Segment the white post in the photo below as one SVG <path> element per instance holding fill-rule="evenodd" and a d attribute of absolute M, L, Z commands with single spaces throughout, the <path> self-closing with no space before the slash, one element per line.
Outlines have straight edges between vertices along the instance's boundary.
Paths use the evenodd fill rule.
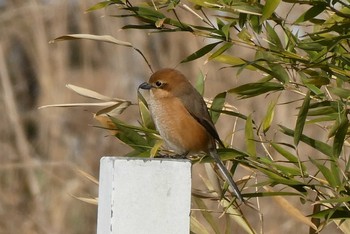
<path fill-rule="evenodd" d="M 152 159 L 117 157 L 103 157 L 101 160 L 100 169 L 98 209 L 97 234 L 188 234 L 190 230 L 191 182 L 191 164 L 189 160 L 167 159 Z"/>

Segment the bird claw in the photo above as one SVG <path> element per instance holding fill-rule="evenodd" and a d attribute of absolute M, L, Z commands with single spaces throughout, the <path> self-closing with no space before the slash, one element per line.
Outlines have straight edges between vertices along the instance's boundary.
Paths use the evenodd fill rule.
<path fill-rule="evenodd" d="M 177 159 L 187 159 L 187 153 L 183 154 L 159 154 L 154 157 L 156 158 L 162 158 Z"/>

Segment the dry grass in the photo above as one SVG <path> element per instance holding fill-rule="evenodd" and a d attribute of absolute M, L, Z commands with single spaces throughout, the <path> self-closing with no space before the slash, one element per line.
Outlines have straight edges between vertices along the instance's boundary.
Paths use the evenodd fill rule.
<path fill-rule="evenodd" d="M 96 233 L 96 207 L 75 199 L 71 195 L 91 197 L 97 196 L 97 186 L 78 174 L 74 168 L 78 168 L 98 177 L 99 158 L 104 155 L 123 155 L 129 149 L 111 137 L 106 137 L 107 132 L 87 126 L 93 123 L 91 110 L 73 109 L 37 109 L 40 105 L 85 101 L 65 88 L 65 84 L 70 83 L 95 90 L 108 96 L 113 96 L 136 101 L 136 87 L 149 76 L 150 72 L 140 56 L 130 49 L 88 41 L 62 42 L 55 44 L 47 43 L 52 39 L 63 34 L 76 33 L 110 34 L 121 40 L 129 41 L 142 50 L 149 59 L 155 70 L 161 67 L 175 67 L 179 61 L 197 49 L 204 41 L 197 40 L 191 35 L 155 35 L 137 31 L 119 31 L 121 23 L 112 18 L 104 17 L 104 10 L 84 15 L 84 11 L 97 1 L 87 0 L 72 1 L 6 0 L 0 6 L 0 65 L 0 151 L 0 233 Z M 177 67 L 192 78 L 201 70 L 208 73 L 207 96 L 211 96 L 228 87 L 244 81 L 237 81 L 231 69 L 220 71 L 215 64 L 203 65 L 203 60 Z M 277 212 L 269 199 L 261 202 L 261 209 L 264 214 L 264 233 L 295 233 L 299 231 L 305 232 L 308 228 L 289 218 L 288 214 Z M 249 114 L 253 108 L 258 115 L 263 106 L 258 103 L 241 102 L 235 103 L 241 112 Z M 229 130 L 233 125 L 232 120 L 223 118 L 219 124 L 219 131 L 224 136 L 229 134 Z M 122 117 L 136 124 L 138 116 L 135 108 L 126 112 Z M 259 215 L 248 209 L 248 217 L 259 228 Z M 280 120 L 291 114 L 286 110 L 281 110 L 279 114 Z M 234 145 L 239 148 L 244 144 L 235 140 Z M 238 135 L 243 127 L 238 125 Z M 242 77 L 253 74 L 242 73 Z M 195 184 L 200 180 L 194 176 Z M 216 209 L 217 204 L 211 206 Z"/>

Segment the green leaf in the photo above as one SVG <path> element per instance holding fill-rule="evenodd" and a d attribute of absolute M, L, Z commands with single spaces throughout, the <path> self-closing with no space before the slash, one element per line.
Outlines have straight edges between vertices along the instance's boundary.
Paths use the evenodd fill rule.
<path fill-rule="evenodd" d="M 149 110 L 146 101 L 142 98 L 144 97 L 140 98 L 141 94 L 139 92 L 139 103 L 138 101 L 139 106 L 139 110 L 142 123 L 142 126 L 144 126 L 150 129 L 155 129 L 155 126 Z"/>
<path fill-rule="evenodd" d="M 289 76 L 284 67 L 279 64 L 274 63 L 270 63 L 269 66 L 273 72 L 273 76 L 284 84 L 288 83 L 289 81 Z"/>
<path fill-rule="evenodd" d="M 298 163 L 299 161 L 298 157 L 286 150 L 284 148 L 277 144 L 273 142 L 270 143 L 273 148 L 284 157 L 290 162 L 294 163 Z"/>
<path fill-rule="evenodd" d="M 296 123 L 294 135 L 294 144 L 297 146 L 299 142 L 304 128 L 307 115 L 309 109 L 310 99 L 310 93 L 309 90 L 305 97 L 302 105 L 299 111 L 298 116 Z"/>
<path fill-rule="evenodd" d="M 228 199 L 221 199 L 220 204 L 229 215 L 230 219 L 234 221 L 240 228 L 245 233 L 249 234 L 253 234 L 257 233 L 253 228 L 248 220 L 247 220 L 245 215 L 242 215 L 242 212 L 239 207 L 237 207 L 234 205 L 232 205 L 232 202 L 227 200 Z M 231 232 L 232 234 L 232 229 Z"/>
<path fill-rule="evenodd" d="M 337 160 L 330 160 L 331 167 L 330 168 L 336 182 L 336 183 L 338 186 L 336 189 L 338 190 L 342 188 L 340 187 L 344 185 L 343 184 L 341 180 L 340 175 L 342 175 L 341 169 L 342 171 L 343 169 L 344 168 L 340 168 L 340 166 Z"/>
<path fill-rule="evenodd" d="M 195 87 L 198 92 L 203 96 L 205 87 L 205 77 L 203 73 L 201 72 L 200 72 L 196 80 L 196 82 Z"/>
<path fill-rule="evenodd" d="M 253 128 L 252 119 L 251 115 L 249 115 L 246 121 L 245 128 L 245 140 L 247 152 L 249 155 L 255 158 L 256 158 L 256 146 L 254 137 L 254 133 Z"/>
<path fill-rule="evenodd" d="M 222 92 L 222 93 L 217 94 L 213 100 L 211 107 L 211 109 L 218 110 L 222 110 L 225 104 L 226 96 L 227 93 L 226 92 Z M 216 123 L 220 115 L 220 112 L 216 111 L 212 111 L 210 110 L 211 117 L 214 123 Z"/>
<path fill-rule="evenodd" d="M 269 23 L 267 22 L 265 23 L 266 27 L 267 34 L 269 45 L 270 48 L 279 51 L 284 51 L 282 43 L 275 29 L 271 27 Z M 270 0 L 273 1 L 275 0 Z M 281 0 L 276 0 L 279 1 Z"/>
<path fill-rule="evenodd" d="M 340 185 L 337 183 L 337 179 L 335 178 L 336 174 L 335 176 L 330 169 L 324 165 L 320 163 L 316 160 L 313 159 L 309 157 L 309 159 L 320 171 L 329 184 L 332 188 L 335 188 Z"/>
<path fill-rule="evenodd" d="M 140 152 L 149 150 L 150 146 L 149 146 L 147 141 L 139 134 L 137 130 L 135 130 L 135 127 L 124 123 L 118 119 L 113 117 L 110 117 L 112 121 L 116 126 L 117 130 L 116 137 L 120 140 L 134 149 Z"/>
<path fill-rule="evenodd" d="M 349 121 L 346 115 L 345 110 L 343 115 L 342 113 L 340 116 L 340 123 L 338 128 L 335 133 L 334 137 L 333 146 L 333 156 L 338 158 L 340 155 L 341 154 L 345 139 L 346 136 L 348 131 L 349 125 Z"/>
<path fill-rule="evenodd" d="M 240 15 L 239 13 L 239 17 L 238 21 L 239 27 L 244 28 L 247 22 L 248 15 L 245 13 L 241 13 Z"/>
<path fill-rule="evenodd" d="M 339 197 L 327 199 L 322 200 L 318 201 L 317 202 L 317 203 L 324 204 L 329 203 L 329 204 L 349 202 L 350 200 L 350 196 L 346 196 L 344 197 Z M 350 218 L 350 213 L 349 216 Z M 348 211 L 349 213 L 349 210 Z"/>
<path fill-rule="evenodd" d="M 301 141 L 312 147 L 317 150 L 328 156 L 332 158 L 333 156 L 332 147 L 325 143 L 314 139 L 302 134 L 300 137 L 300 141 Z M 281 132 L 289 136 L 294 137 L 295 134 L 294 131 L 288 128 L 281 125 L 278 126 L 281 128 Z"/>
<path fill-rule="evenodd" d="M 283 184 L 292 186 L 297 185 L 303 184 L 302 183 L 298 181 L 293 179 L 294 178 L 285 177 L 281 175 L 277 174 L 274 172 L 273 171 L 262 168 L 259 168 L 259 172 L 260 171 L 269 177 L 272 181 L 272 183 Z"/>
<path fill-rule="evenodd" d="M 278 97 L 270 102 L 264 118 L 262 122 L 263 131 L 264 135 L 269 129 L 273 120 L 275 111 L 275 107 L 279 98 L 279 95 Z"/>
<path fill-rule="evenodd" d="M 348 99 L 350 96 L 350 90 L 348 89 L 341 88 L 335 87 L 328 87 L 328 90 L 332 93 L 336 95 L 341 98 Z"/>
<path fill-rule="evenodd" d="M 221 29 L 221 31 L 224 35 L 225 36 L 225 40 L 228 41 L 230 36 L 228 35 L 230 35 L 231 23 L 227 24 L 225 24 Z"/>
<path fill-rule="evenodd" d="M 256 15 L 251 15 L 250 18 L 251 27 L 254 31 L 255 33 L 260 34 L 262 31 L 262 25 L 260 19 L 260 17 Z"/>
<path fill-rule="evenodd" d="M 248 119 L 246 118 L 248 117 L 240 113 L 234 111 L 228 110 L 219 110 L 210 108 L 210 111 L 213 112 L 217 112 L 232 116 L 234 116 L 242 119 L 244 120 Z"/>
<path fill-rule="evenodd" d="M 319 106 L 321 107 L 312 108 L 312 110 L 310 107 L 307 115 L 310 116 L 318 116 L 327 115 L 331 115 L 338 112 L 337 111 L 333 106 Z"/>
<path fill-rule="evenodd" d="M 249 63 L 249 64 L 266 73 L 272 76 L 278 80 L 283 83 L 285 83 L 289 81 L 289 78 L 288 74 L 282 66 L 278 64 L 270 62 L 270 61 L 276 59 L 272 56 L 268 55 L 268 57 L 263 59 L 259 59 L 255 61 Z M 266 61 L 271 69 L 270 69 L 263 65 L 261 65 L 261 61 Z M 266 53 L 258 53 L 256 54 L 261 54 L 266 55 Z"/>
<path fill-rule="evenodd" d="M 330 115 L 317 118 L 315 118 L 311 120 L 307 120 L 306 123 L 307 124 L 312 124 L 322 122 L 329 121 L 333 121 L 337 119 L 338 117 L 338 115 L 336 114 L 330 114 Z"/>
<path fill-rule="evenodd" d="M 201 211 L 201 213 L 204 218 L 207 222 L 214 232 L 215 234 L 219 234 L 220 233 L 220 229 L 218 225 L 218 221 L 217 223 L 215 219 L 214 221 L 213 213 L 210 212 L 207 206 L 204 201 L 204 199 L 197 198 L 196 196 L 192 196 L 193 201 L 195 202 L 197 206 Z"/>
<path fill-rule="evenodd" d="M 316 213 L 315 213 L 309 216 L 322 219 L 349 219 L 350 217 L 350 213 L 348 207 L 342 206 L 343 207 L 338 207 L 337 205 L 337 207 L 326 209 Z"/>
<path fill-rule="evenodd" d="M 250 156 L 246 153 L 242 151 L 237 150 L 233 148 L 219 148 L 217 151 L 222 161 L 232 160 L 236 160 L 240 158 L 247 157 L 249 157 Z M 193 162 L 207 163 L 211 163 L 215 161 L 214 160 L 212 157 L 208 156 L 206 156 L 206 157 L 198 159 L 193 160 Z"/>
<path fill-rule="evenodd" d="M 265 93 L 273 91 L 282 90 L 284 89 L 284 87 L 281 83 L 267 82 L 262 83 L 258 82 L 260 83 L 251 83 L 245 84 L 229 90 L 228 92 L 231 93 L 235 93 L 242 97 L 243 98 L 247 98 L 260 95 Z"/>
<path fill-rule="evenodd" d="M 238 66 L 238 67 L 246 65 L 244 68 L 251 70 L 255 70 L 257 69 L 250 65 L 247 65 L 246 61 L 238 57 L 231 56 L 231 55 L 222 54 L 212 59 L 215 61 L 221 63 L 223 63 L 231 65 L 235 67 Z"/>
<path fill-rule="evenodd" d="M 296 24 L 304 22 L 314 18 L 315 17 L 321 13 L 326 9 L 326 3 L 321 3 L 312 7 L 302 14 L 294 23 Z"/>
<path fill-rule="evenodd" d="M 161 12 L 153 8 L 147 7 L 143 7 L 137 6 L 135 7 L 128 7 L 127 9 L 130 11 L 135 13 L 138 18 L 144 19 L 148 21 L 148 22 L 150 21 L 154 23 L 158 20 L 161 19 L 166 18 L 166 16 Z"/>
<path fill-rule="evenodd" d="M 279 145 L 275 143 L 271 142 L 271 146 L 282 156 L 288 160 L 290 162 L 298 166 L 299 168 L 299 173 L 301 169 L 302 173 L 303 171 L 303 174 L 307 174 L 307 169 L 304 164 L 300 161 L 298 157 L 288 151 Z"/>
<path fill-rule="evenodd" d="M 229 12 L 231 9 L 231 13 L 233 10 L 233 13 L 237 13 L 237 12 L 251 15 L 252 18 L 252 16 L 257 17 L 262 15 L 262 11 L 260 6 L 248 3 L 246 3 L 242 1 L 238 2 L 236 3 L 238 4 L 229 4 L 232 6 L 229 6 Z"/>
<path fill-rule="evenodd" d="M 86 12 L 89 12 L 101 9 L 106 7 L 114 3 L 113 1 L 102 1 L 104 2 L 100 2 L 87 9 Z"/>
<path fill-rule="evenodd" d="M 337 132 L 339 129 L 340 131 L 340 125 L 344 123 L 342 122 L 345 121 L 344 117 L 342 113 L 334 112 L 336 113 L 333 113 L 326 116 L 329 117 L 333 117 L 333 120 L 335 120 L 333 125 L 330 129 L 328 133 L 328 138 L 330 138 L 334 136 Z"/>
<path fill-rule="evenodd" d="M 275 11 L 279 4 L 280 4 L 281 0 L 266 0 L 266 2 L 264 6 L 262 11 L 262 15 L 261 20 L 262 22 L 270 18 L 270 17 Z"/>
<path fill-rule="evenodd" d="M 289 196 L 300 196 L 300 193 L 288 192 L 261 192 L 247 193 L 247 192 L 243 195 L 246 197 L 250 197 L 254 198 L 259 197 L 265 197 L 282 196 L 284 197 Z"/>
<path fill-rule="evenodd" d="M 216 43 L 209 44 L 203 47 L 192 54 L 180 62 L 180 63 L 184 63 L 187 62 L 192 61 L 201 57 L 205 55 L 211 51 L 215 46 L 221 43 L 222 42 L 214 42 Z"/>
<path fill-rule="evenodd" d="M 245 26 L 243 29 L 242 27 L 242 30 L 237 34 L 238 38 L 245 42 L 249 43 L 247 44 L 252 44 L 252 36 L 249 32 Z"/>
<path fill-rule="evenodd" d="M 212 54 L 209 56 L 208 61 L 209 61 L 217 57 L 223 53 L 227 50 L 232 47 L 233 44 L 228 42 L 226 43 Z"/>
<path fill-rule="evenodd" d="M 279 164 L 273 161 L 268 158 L 261 158 L 261 161 L 268 165 L 270 166 L 268 167 L 274 168 L 282 174 L 288 177 L 299 176 L 303 175 L 299 168 L 294 167 L 290 167 Z"/>

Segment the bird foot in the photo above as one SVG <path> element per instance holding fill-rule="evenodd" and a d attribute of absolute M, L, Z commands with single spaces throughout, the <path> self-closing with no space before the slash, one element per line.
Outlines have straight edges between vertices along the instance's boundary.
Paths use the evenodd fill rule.
<path fill-rule="evenodd" d="M 156 158 L 163 158 L 178 159 L 187 159 L 187 154 L 159 154 L 154 157 Z"/>

